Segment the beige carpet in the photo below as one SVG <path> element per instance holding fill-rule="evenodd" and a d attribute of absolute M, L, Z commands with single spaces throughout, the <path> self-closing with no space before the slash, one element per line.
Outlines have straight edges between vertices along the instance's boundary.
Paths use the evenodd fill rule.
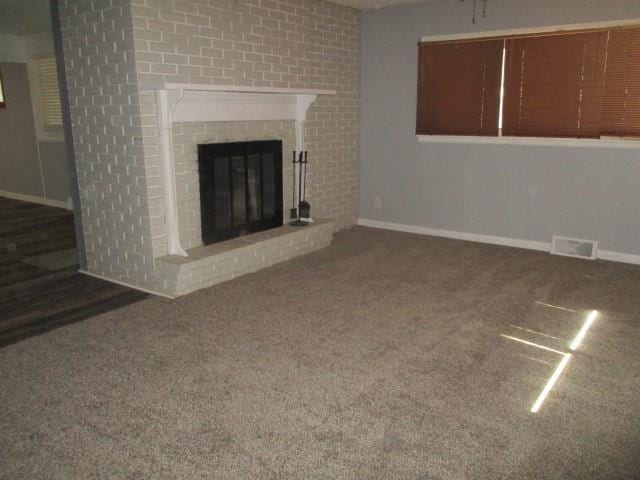
<path fill-rule="evenodd" d="M 12 479 L 611 479 L 639 478 L 640 461 L 640 267 L 563 258 L 536 252 L 360 228 L 339 233 L 330 248 L 174 301 L 154 298 L 0 349 L 0 479 Z M 593 308 L 600 313 L 538 411 L 529 411 Z"/>

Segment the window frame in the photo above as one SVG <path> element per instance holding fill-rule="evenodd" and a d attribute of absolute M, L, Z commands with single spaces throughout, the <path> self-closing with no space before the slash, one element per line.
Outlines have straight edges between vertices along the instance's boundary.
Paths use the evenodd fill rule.
<path fill-rule="evenodd" d="M 628 149 L 640 149 L 640 138 L 624 137 L 578 138 L 554 137 L 533 137 L 503 136 L 500 128 L 497 136 L 490 137 L 473 135 L 437 134 L 416 134 L 417 140 L 422 143 L 484 144 L 491 145 L 521 145 L 571 147 L 608 147 Z M 640 26 L 640 18 L 622 20 L 558 25 L 551 26 L 488 31 L 480 32 L 426 36 L 420 38 L 419 43 L 438 42 L 452 42 L 470 40 L 479 40 L 495 38 L 505 38 L 541 34 L 572 32 L 580 30 L 593 30 L 611 28 Z"/>

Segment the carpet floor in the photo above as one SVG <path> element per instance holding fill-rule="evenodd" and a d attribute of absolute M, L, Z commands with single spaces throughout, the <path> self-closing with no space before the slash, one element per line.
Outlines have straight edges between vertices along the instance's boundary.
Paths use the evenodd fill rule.
<path fill-rule="evenodd" d="M 545 253 L 355 227 L 336 235 L 332 247 L 173 301 L 155 297 L 0 349 L 0 479 L 15 479 L 632 479 L 640 476 L 640 267 L 551 256 Z M 530 411 L 553 376 L 558 377 L 536 414 Z M 570 351 L 569 344 L 583 331 L 582 342 Z M 595 309 L 598 313 L 591 325 L 585 323 Z"/>

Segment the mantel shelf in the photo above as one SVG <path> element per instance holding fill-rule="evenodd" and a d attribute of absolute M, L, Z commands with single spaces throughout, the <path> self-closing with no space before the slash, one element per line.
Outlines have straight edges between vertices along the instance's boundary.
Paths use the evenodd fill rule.
<path fill-rule="evenodd" d="M 226 92 L 239 93 L 253 93 L 276 94 L 305 95 L 335 95 L 337 90 L 307 89 L 284 88 L 262 87 L 257 87 L 230 85 L 193 84 L 182 83 L 165 83 L 156 89 L 163 90 L 192 91 Z"/>

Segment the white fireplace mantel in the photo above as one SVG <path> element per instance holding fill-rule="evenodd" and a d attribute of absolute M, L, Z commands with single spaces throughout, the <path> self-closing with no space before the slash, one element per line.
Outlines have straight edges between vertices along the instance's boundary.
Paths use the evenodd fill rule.
<path fill-rule="evenodd" d="M 295 120 L 296 151 L 305 150 L 304 127 L 307 110 L 319 95 L 334 95 L 336 90 L 318 90 L 189 84 L 166 83 L 156 90 L 158 132 L 162 170 L 168 249 L 170 255 L 188 256 L 180 244 L 175 174 L 172 143 L 172 128 L 174 123 L 192 122 L 283 120 Z"/>

